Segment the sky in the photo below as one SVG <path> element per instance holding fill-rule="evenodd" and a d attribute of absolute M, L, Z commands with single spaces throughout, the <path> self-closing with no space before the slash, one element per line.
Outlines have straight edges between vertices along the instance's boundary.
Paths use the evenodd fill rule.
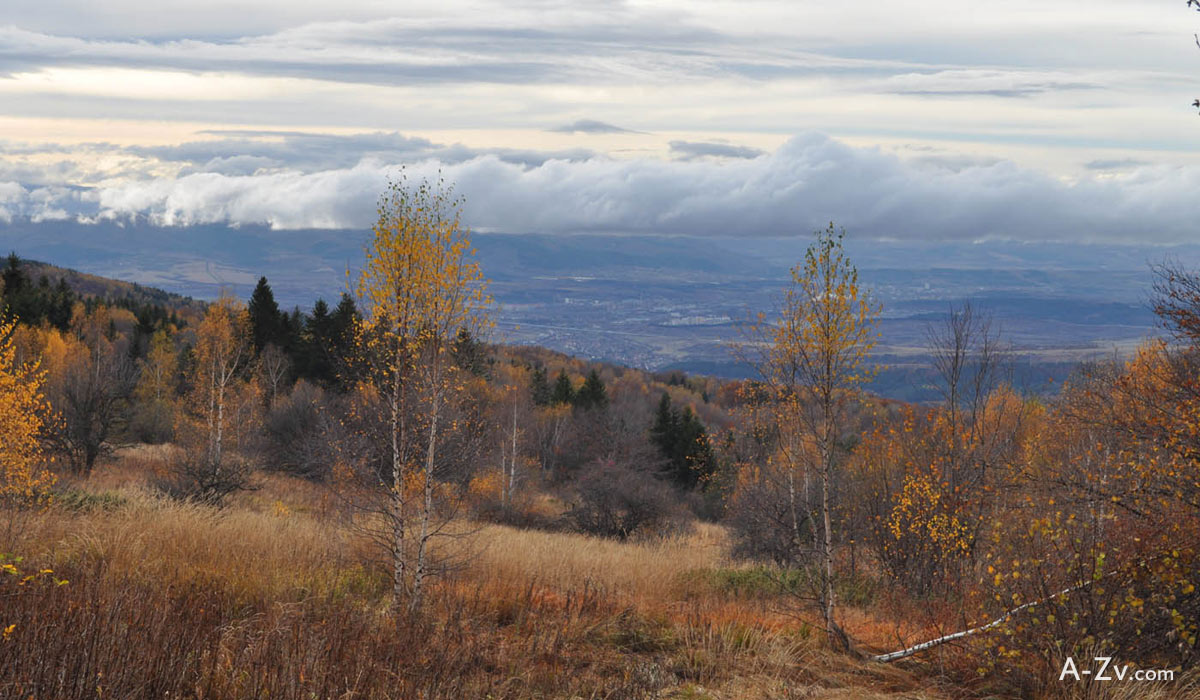
<path fill-rule="evenodd" d="M 264 224 L 285 240 L 290 229 L 369 227 L 388 177 L 445 177 L 466 199 L 466 220 L 478 231 L 502 233 L 591 233 L 756 236 L 807 235 L 831 220 L 864 238 L 896 240 L 1038 240 L 1145 244 L 1194 242 L 1200 208 L 1200 119 L 1190 102 L 1200 94 L 1200 16 L 1179 0 L 1011 0 L 989 3 L 936 0 L 836 4 L 824 0 L 648 2 L 314 1 L 6 0 L 0 4 L 0 228 L 61 222 L 144 221 L 187 235 L 192 224 Z"/>

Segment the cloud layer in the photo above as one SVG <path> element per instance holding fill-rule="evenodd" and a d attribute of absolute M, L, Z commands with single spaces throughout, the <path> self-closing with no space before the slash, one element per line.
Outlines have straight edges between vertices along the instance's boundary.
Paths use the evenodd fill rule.
<path fill-rule="evenodd" d="M 457 161 L 421 157 L 406 162 L 409 177 L 434 177 L 439 172 L 466 197 L 466 219 L 478 230 L 516 233 L 643 233 L 697 235 L 805 235 L 833 219 L 859 238 L 936 241 L 992 239 L 1172 243 L 1192 240 L 1200 212 L 1200 167 L 1134 167 L 1116 174 L 1101 172 L 1069 182 L 1004 161 L 965 164 L 901 158 L 875 148 L 857 148 L 815 132 L 794 137 L 776 151 L 749 158 L 635 159 L 538 157 L 519 163 L 496 154 L 479 154 Z M 150 178 L 90 188 L 32 187 L 0 182 L 0 222 L 20 216 L 43 220 L 68 217 L 120 219 L 141 218 L 167 226 L 211 223 L 266 224 L 277 230 L 308 228 L 365 228 L 372 223 L 375 201 L 388 177 L 399 173 L 400 163 L 368 157 L 350 166 L 317 170 L 291 168 L 247 174 L 220 171 L 196 172 L 172 178 Z M 438 147 L 417 142 L 417 153 Z"/>
<path fill-rule="evenodd" d="M 0 186 L 0 221 L 145 220 L 163 224 L 265 224 L 277 230 L 368 226 L 384 181 L 402 165 L 418 176 L 442 172 L 467 198 L 470 223 L 488 231 L 564 234 L 591 232 L 753 236 L 804 233 L 834 219 L 861 237 L 909 239 L 1185 240 L 1198 213 L 1193 194 L 1200 167 L 1200 129 L 1190 108 L 1195 60 L 1186 8 L 1148 7 L 1143 0 L 1095 0 L 1082 14 L 1074 0 L 1018 0 L 980 5 L 950 0 L 898 0 L 883 7 L 805 0 L 614 2 L 610 0 L 447 0 L 434 4 L 344 0 L 335 5 L 289 1 L 85 0 L 0 2 Z"/>

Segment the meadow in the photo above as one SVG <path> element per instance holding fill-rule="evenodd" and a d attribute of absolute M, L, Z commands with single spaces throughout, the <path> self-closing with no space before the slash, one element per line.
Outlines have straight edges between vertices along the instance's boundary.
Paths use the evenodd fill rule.
<path fill-rule="evenodd" d="M 269 697 L 273 698 L 544 697 L 616 698 L 939 697 L 936 684 L 897 668 L 827 654 L 820 630 L 792 615 L 764 582 L 737 589 L 722 527 L 700 524 L 684 535 L 620 543 L 576 534 L 463 523 L 473 534 L 454 545 L 471 550 L 461 566 L 437 582 L 426 612 L 399 620 L 390 612 L 388 576 L 340 519 L 336 499 L 318 485 L 273 475 L 223 509 L 167 500 L 145 484 L 155 467 L 152 449 L 142 449 L 61 490 L 54 504 L 35 512 L 9 512 L 0 551 L 22 553 L 21 572 L 54 571 L 22 584 L 12 575 L 0 587 L 0 618 L 9 629 L 0 648 L 0 695 L 7 697 L 72 698 L 115 697 Z"/>
<path fill-rule="evenodd" d="M 167 499 L 147 485 L 169 454 L 165 447 L 125 450 L 86 479 L 60 483 L 53 504 L 34 511 L 7 511 L 0 551 L 22 555 L 13 565 L 23 575 L 0 578 L 0 696 L 15 698 L 539 698 L 940 698 L 966 693 L 954 680 L 959 657 L 950 649 L 918 661 L 887 665 L 828 650 L 817 617 L 782 596 L 766 568 L 730 560 L 727 534 L 721 525 L 698 523 L 682 533 L 622 542 L 567 532 L 545 532 L 462 521 L 463 538 L 454 541 L 460 565 L 438 579 L 421 614 L 396 617 L 389 606 L 390 580 L 327 488 L 286 476 L 266 475 L 222 509 Z M 866 646 L 887 649 L 899 631 L 879 593 L 864 583 L 857 597 L 844 592 L 846 628 Z M 1186 681 L 1155 687 L 1142 684 L 1124 697 L 1179 697 L 1197 684 Z"/>

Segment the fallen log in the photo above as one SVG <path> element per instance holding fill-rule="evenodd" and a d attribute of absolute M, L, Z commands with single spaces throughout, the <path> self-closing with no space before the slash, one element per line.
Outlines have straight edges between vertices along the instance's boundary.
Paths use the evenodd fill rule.
<path fill-rule="evenodd" d="M 886 663 L 905 658 L 945 643 L 983 632 L 998 626 L 1020 611 L 1039 605 L 1090 585 L 1092 581 L 1084 583 L 1065 589 L 1047 597 L 1021 605 L 1009 610 L 999 617 L 980 626 L 947 635 L 896 651 L 871 657 L 875 661 Z"/>

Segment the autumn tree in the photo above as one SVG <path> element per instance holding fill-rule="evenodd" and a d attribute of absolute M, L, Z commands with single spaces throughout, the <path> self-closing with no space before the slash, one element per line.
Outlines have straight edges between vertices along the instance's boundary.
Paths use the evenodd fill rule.
<path fill-rule="evenodd" d="M 983 655 L 1006 664 L 1018 659 L 1049 669 L 1064 655 L 1100 648 L 1137 664 L 1165 666 L 1191 663 L 1196 657 L 1200 623 L 1200 596 L 1196 588 L 1200 535 L 1200 420 L 1200 277 L 1175 265 L 1159 265 L 1152 303 L 1169 337 L 1146 341 L 1131 358 L 1083 365 L 1045 410 L 1001 388 L 980 404 L 987 418 L 978 441 L 949 440 L 948 411 L 935 411 L 920 465 L 934 464 L 933 478 L 900 498 L 893 523 L 927 545 L 937 524 L 978 528 L 978 534 L 964 540 L 974 551 L 978 581 L 957 591 L 957 597 L 975 609 L 958 630 L 877 658 L 891 660 L 973 636 Z M 966 497 L 947 488 L 954 464 L 969 466 Z M 975 493 L 987 500 L 987 508 L 970 508 Z M 988 469 L 972 464 L 990 452 Z"/>
<path fill-rule="evenodd" d="M 1014 393 L 1002 382 L 1006 351 L 989 317 L 966 303 L 951 306 L 943 320 L 927 328 L 928 346 L 942 403 L 921 411 L 908 406 L 890 420 L 883 420 L 864 435 L 856 461 L 860 495 L 858 512 L 868 524 L 868 538 L 889 574 L 913 590 L 958 589 L 974 555 L 976 539 L 987 520 L 1001 504 L 997 497 L 1022 453 L 1025 420 L 1032 409 L 1030 403 Z"/>
<path fill-rule="evenodd" d="M 729 397 L 734 417 L 733 428 L 719 444 L 722 463 L 729 465 L 733 480 L 733 489 L 728 499 L 727 521 L 733 538 L 733 551 L 738 556 L 771 561 L 780 566 L 791 566 L 811 558 L 818 549 L 811 497 L 812 459 L 789 442 L 797 433 L 798 422 L 786 419 L 794 405 L 790 402 L 783 403 L 778 388 L 759 381 L 745 381 L 736 384 L 733 396 Z"/>
<path fill-rule="evenodd" d="M 245 308 L 231 296 L 223 295 L 211 304 L 197 330 L 196 357 L 197 378 L 196 382 L 197 396 L 207 427 L 207 453 L 209 462 L 218 469 L 223 457 L 227 402 L 231 389 L 250 358 L 250 346 L 248 330 L 248 319 Z"/>
<path fill-rule="evenodd" d="M 355 334 L 360 355 L 364 358 L 366 385 L 382 400 L 386 413 L 388 439 L 386 471 L 370 477 L 387 497 L 379 513 L 388 524 L 383 540 L 392 558 L 393 604 L 398 612 L 406 599 L 411 612 L 420 608 L 426 580 L 432 573 L 429 542 L 443 531 L 435 507 L 439 461 L 439 440 L 449 427 L 441 422 L 448 399 L 462 387 L 464 380 L 451 355 L 460 330 L 473 331 L 485 321 L 485 310 L 490 301 L 461 216 L 461 202 L 443 182 L 422 181 L 414 186 L 403 178 L 390 184 L 380 202 L 377 221 L 355 289 L 364 314 Z"/>
<path fill-rule="evenodd" d="M 0 434 L 3 438 L 0 442 L 0 503 L 27 503 L 41 498 L 54 483 L 54 477 L 44 466 L 40 437 L 49 409 L 41 392 L 45 376 L 36 361 L 19 362 L 13 336 L 17 323 L 13 320 L 0 321 Z"/>
<path fill-rule="evenodd" d="M 756 367 L 777 398 L 779 423 L 794 423 L 801 431 L 796 440 L 797 453 L 806 442 L 812 445 L 820 488 L 817 506 L 820 529 L 819 548 L 821 576 L 820 605 L 828 636 L 835 645 L 844 648 L 848 642 L 834 618 L 834 563 L 831 502 L 835 467 L 838 461 L 837 440 L 844 428 L 849 406 L 861 396 L 862 386 L 873 374 L 866 364 L 876 339 L 875 327 L 881 308 L 869 300 L 859 284 L 857 271 L 847 258 L 842 247 L 843 232 L 838 232 L 831 223 L 827 229 L 817 232 L 815 241 L 807 250 L 804 261 L 791 269 L 791 284 L 784 292 L 779 319 L 773 325 L 761 314 L 753 332 L 761 344 L 756 346 Z"/>
<path fill-rule="evenodd" d="M 500 384 L 497 405 L 500 430 L 499 450 L 501 481 L 501 499 L 504 509 L 512 506 L 521 475 L 521 465 L 525 462 L 521 449 L 525 441 L 526 426 L 533 409 L 533 402 L 529 390 L 528 372 L 520 365 L 507 365 L 500 368 Z"/>
<path fill-rule="evenodd" d="M 284 351 L 278 346 L 274 344 L 268 344 L 260 351 L 256 364 L 256 373 L 263 390 L 265 404 L 269 408 L 284 389 L 286 380 L 291 368 L 291 363 Z"/>
<path fill-rule="evenodd" d="M 537 461 L 544 476 L 550 476 L 560 468 L 560 460 L 569 428 L 571 409 L 569 404 L 552 402 L 544 406 L 538 406 L 534 413 L 532 429 Z"/>
<path fill-rule="evenodd" d="M 114 432 L 125 424 L 128 412 L 128 399 L 137 381 L 137 371 L 124 349 L 101 336 L 91 338 L 90 342 L 72 341 L 64 363 L 56 367 L 49 378 L 47 389 L 51 404 L 59 415 L 50 432 L 53 443 L 66 455 L 72 471 L 78 475 L 87 475 L 92 471 L 97 459 L 112 448 L 108 441 Z"/>
<path fill-rule="evenodd" d="M 247 403 L 249 391 L 243 385 L 244 374 L 252 356 L 252 344 L 246 307 L 228 294 L 222 294 L 219 299 L 209 304 L 204 317 L 196 329 L 196 344 L 189 363 L 191 392 L 189 404 L 199 420 L 198 435 L 188 439 L 200 443 L 187 450 L 176 466 L 170 479 L 161 485 L 170 494 L 219 506 L 230 494 L 250 487 L 251 464 L 240 455 L 230 455 L 229 436 L 239 437 L 248 427 L 243 416 L 234 415 Z"/>
<path fill-rule="evenodd" d="M 160 329 L 151 334 L 145 356 L 139 360 L 138 380 L 133 392 L 136 407 L 132 421 L 132 431 L 136 437 L 146 442 L 159 443 L 169 441 L 174 433 L 176 402 L 176 369 L 178 360 L 174 341 L 166 329 Z"/>

